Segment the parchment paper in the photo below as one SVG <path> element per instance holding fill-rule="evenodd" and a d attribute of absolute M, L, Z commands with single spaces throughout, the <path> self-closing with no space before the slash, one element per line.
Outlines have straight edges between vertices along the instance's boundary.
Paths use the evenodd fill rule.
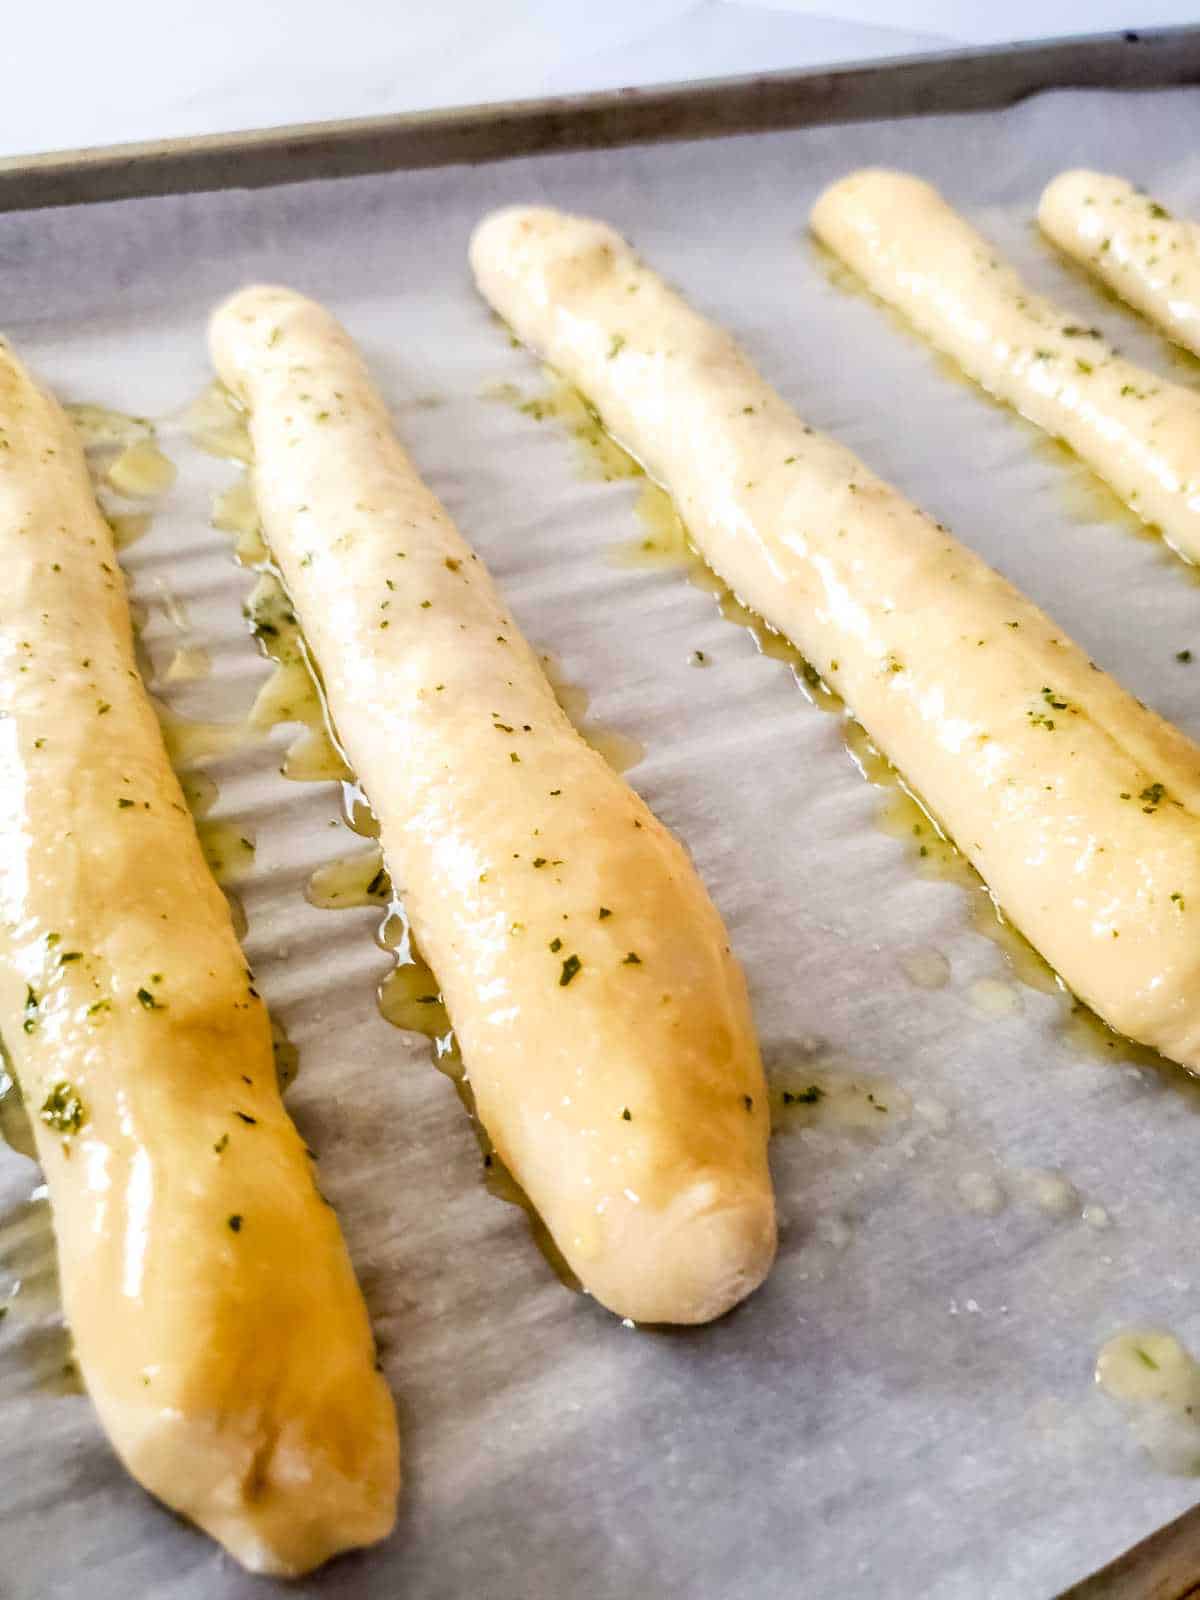
<path fill-rule="evenodd" d="M 625 1600 L 775 1600 L 853 1594 L 880 1600 L 1027 1600 L 1056 1593 L 1190 1505 L 1196 1485 L 1156 1470 L 1090 1377 L 1097 1346 L 1127 1324 L 1164 1324 L 1198 1348 L 1195 1101 L 1166 1076 L 1068 1048 L 1057 999 L 1021 987 L 1008 1015 L 984 1015 L 970 997 L 974 980 L 1007 976 L 996 946 L 971 931 L 964 890 L 917 874 L 907 848 L 874 825 L 880 798 L 848 760 L 837 725 L 679 573 L 614 566 L 607 550 L 635 534 L 635 485 L 582 480 L 562 431 L 479 395 L 496 381 L 536 388 L 535 369 L 473 297 L 464 256 L 469 227 L 491 204 L 540 198 L 607 217 L 740 338 L 788 397 L 987 555 L 1144 699 L 1200 736 L 1200 594 L 1183 564 L 1121 523 L 1078 511 L 1071 469 L 1036 448 L 1028 428 L 959 382 L 876 306 L 833 285 L 803 234 L 819 186 L 866 161 L 909 166 L 942 186 L 1042 286 L 1157 369 L 1174 371 L 1166 345 L 1059 265 L 1031 228 L 1041 184 L 1072 163 L 1125 172 L 1174 206 L 1200 215 L 1199 93 L 1052 94 L 1008 112 L 536 159 L 261 192 L 177 198 L 0 218 L 0 310 L 7 333 L 61 393 L 164 418 L 208 381 L 203 319 L 215 298 L 250 278 L 280 279 L 329 301 L 363 344 L 417 462 L 499 578 L 525 631 L 592 692 L 592 714 L 646 744 L 631 780 L 690 847 L 746 964 L 768 1065 L 776 1075 L 833 1059 L 902 1092 L 874 1136 L 842 1129 L 779 1134 L 772 1148 L 784 1235 L 769 1284 L 717 1327 L 677 1333 L 631 1331 L 555 1281 L 519 1212 L 485 1192 L 474 1134 L 423 1042 L 382 1022 L 372 992 L 388 962 L 372 941 L 374 912 L 318 912 L 301 895 L 311 868 L 359 844 L 338 825 L 335 788 L 289 783 L 276 770 L 287 735 L 218 763 L 219 809 L 255 835 L 247 946 L 267 998 L 302 1050 L 290 1102 L 345 1225 L 398 1399 L 408 1471 L 399 1524 L 389 1544 L 294 1585 L 292 1594 L 420 1600 Z M 0 1151 L 4 1294 L 24 1279 L 0 1332 L 0 1592 L 11 1600 L 239 1600 L 268 1590 L 142 1494 L 117 1465 L 82 1395 L 52 1393 L 33 1373 L 55 1362 L 53 1314 L 37 1282 L 35 1169 Z M 183 711 L 240 717 L 265 673 L 239 613 L 252 581 L 208 522 L 209 498 L 232 474 L 162 427 L 181 474 L 151 535 L 125 557 L 160 667 L 176 640 L 213 653 L 213 679 L 170 694 Z M 1027 1169 L 1060 1170 L 1080 1197 L 1061 1217 L 1023 1199 Z M 949 959 L 946 987 L 916 988 L 901 962 L 933 949 Z M 1009 1197 L 993 1217 L 962 1202 L 983 1175 Z M 1108 1210 L 1107 1231 L 1080 1220 L 1085 1203 Z"/>

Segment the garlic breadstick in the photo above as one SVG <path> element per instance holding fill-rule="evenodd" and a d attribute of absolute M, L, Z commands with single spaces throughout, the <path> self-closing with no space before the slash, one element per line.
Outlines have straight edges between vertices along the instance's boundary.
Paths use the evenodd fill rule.
<path fill-rule="evenodd" d="M 1076 169 L 1057 176 L 1043 191 L 1037 215 L 1041 229 L 1059 248 L 1106 283 L 1121 298 L 1159 325 L 1168 336 L 1200 357 L 1200 230 L 1195 223 L 1173 217 L 1165 207 L 1120 177 Z"/>
<path fill-rule="evenodd" d="M 774 1207 L 766 1159 L 769 1108 L 744 983 L 722 924 L 682 847 L 572 727 L 482 565 L 404 453 L 354 344 L 323 308 L 287 290 L 257 287 L 238 293 L 213 315 L 210 338 L 217 371 L 248 409 L 263 527 L 321 673 L 336 729 L 379 819 L 383 854 L 424 954 L 439 978 L 483 1125 L 585 1287 L 611 1310 L 639 1321 L 699 1323 L 723 1313 L 762 1281 L 775 1251 Z"/>
<path fill-rule="evenodd" d="M 371 1327 L 334 1214 L 316 1189 L 309 1156 L 278 1095 L 268 1017 L 246 967 L 223 895 L 211 877 L 135 664 L 129 611 L 109 529 L 94 500 L 78 438 L 63 412 L 0 344 L 0 538 L 6 578 L 0 589 L 0 1027 L 29 1112 L 52 1206 L 63 1299 L 80 1369 L 103 1426 L 128 1470 L 151 1492 L 206 1530 L 252 1571 L 299 1575 L 340 1550 L 381 1539 L 394 1523 L 399 1464 L 394 1407 L 375 1360 Z"/>
<path fill-rule="evenodd" d="M 907 174 L 871 169 L 853 173 L 824 191 L 812 211 L 811 224 L 819 239 L 858 273 L 873 292 L 900 310 L 929 340 L 952 356 L 969 376 L 1051 434 L 1062 438 L 1144 521 L 1160 529 L 1167 542 L 1190 559 L 1200 559 L 1200 395 L 1120 358 L 1097 332 L 1026 288 L 990 245 L 925 182 Z"/>
<path fill-rule="evenodd" d="M 692 539 L 738 596 L 799 645 L 975 865 L 1005 912 L 1072 988 L 1116 1028 L 1192 1066 L 1200 1063 L 1200 749 L 1122 690 L 1012 586 L 837 443 L 808 426 L 753 368 L 729 336 L 697 314 L 606 225 L 542 208 L 511 208 L 488 217 L 476 230 L 470 252 L 479 287 L 519 336 L 585 393 L 615 435 L 672 494 Z"/>

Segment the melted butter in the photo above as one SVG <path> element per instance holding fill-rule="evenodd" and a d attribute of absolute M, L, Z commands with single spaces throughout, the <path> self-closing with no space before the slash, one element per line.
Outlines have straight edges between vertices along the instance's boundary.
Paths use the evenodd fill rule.
<path fill-rule="evenodd" d="M 152 516 L 148 513 L 123 513 L 106 510 L 104 514 L 112 534 L 115 548 L 118 552 L 128 548 L 146 535 L 152 525 Z"/>
<path fill-rule="evenodd" d="M 64 409 L 71 421 L 86 453 L 107 450 L 118 450 L 154 438 L 155 429 L 148 418 L 134 416 L 96 404 L 79 403 L 65 405 Z"/>
<path fill-rule="evenodd" d="M 211 672 L 211 659 L 207 651 L 201 647 L 181 647 L 174 652 L 166 669 L 165 678 L 168 682 L 188 682 L 206 678 Z"/>
<path fill-rule="evenodd" d="M 205 859 L 216 881 L 222 885 L 244 879 L 253 866 L 255 855 L 254 841 L 245 834 L 241 825 L 229 820 L 202 819 L 197 821 L 196 827 Z"/>
<path fill-rule="evenodd" d="M 1129 1330 L 1112 1337 L 1099 1352 L 1094 1377 L 1099 1388 L 1122 1407 L 1136 1439 L 1159 1469 L 1179 1476 L 1200 1474 L 1200 1366 L 1175 1336 L 1165 1330 Z"/>
<path fill-rule="evenodd" d="M 104 477 L 110 486 L 126 499 L 152 499 L 164 495 L 173 484 L 176 476 L 176 467 L 151 440 L 140 440 L 124 448 L 107 467 Z"/>
<path fill-rule="evenodd" d="M 633 456 L 615 441 L 604 428 L 598 413 L 580 393 L 551 368 L 543 367 L 543 388 L 529 395 L 512 383 L 491 384 L 482 391 L 483 397 L 514 406 L 519 412 L 539 422 L 550 419 L 560 422 L 575 441 L 579 468 L 583 477 L 608 481 L 641 477 L 642 469 Z"/>
<path fill-rule="evenodd" d="M 974 1214 L 991 1217 L 999 1214 L 1007 1205 L 1007 1195 L 995 1175 L 986 1172 L 970 1171 L 960 1175 L 955 1185 L 958 1197 L 965 1209 Z"/>
<path fill-rule="evenodd" d="M 270 1021 L 273 1054 L 277 1083 L 281 1094 L 285 1092 L 298 1075 L 300 1063 L 300 1053 L 298 1047 L 294 1044 L 281 1020 L 272 1013 Z"/>
<path fill-rule="evenodd" d="M 244 904 L 239 894 L 230 887 L 222 886 L 229 910 L 232 926 L 236 937 L 239 943 L 244 940 L 248 932 L 248 918 Z"/>
<path fill-rule="evenodd" d="M 177 769 L 190 767 L 193 763 L 208 758 L 227 755 L 244 747 L 253 737 L 252 730 L 244 723 L 215 723 L 186 718 L 151 696 L 171 763 Z"/>
<path fill-rule="evenodd" d="M 382 850 L 375 848 L 328 863 L 317 869 L 309 878 L 305 891 L 309 903 L 319 908 L 330 909 L 372 905 L 387 906 L 393 897 L 391 883 L 383 863 Z"/>
<path fill-rule="evenodd" d="M 1031 451 L 1058 469 L 1057 494 L 1063 510 L 1073 523 L 1088 525 L 1102 523 L 1116 525 L 1129 534 L 1151 543 L 1163 544 L 1160 530 L 1142 520 L 1111 488 L 1095 475 L 1064 440 L 1049 436 L 1027 419 L 1017 414 L 1018 420 L 1026 430 Z M 971 382 L 959 367 L 944 359 L 965 384 Z M 984 391 L 982 392 L 998 406 L 1003 404 Z"/>
<path fill-rule="evenodd" d="M 307 729 L 290 746 L 280 771 L 292 781 L 348 781 L 353 775 L 334 738 L 323 694 L 309 659 L 295 613 L 276 573 L 263 571 L 246 607 L 251 629 L 262 651 L 276 663 L 276 670 L 260 690 L 248 719 L 252 728 L 264 730 L 282 723 L 299 722 Z"/>
<path fill-rule="evenodd" d="M 186 410 L 183 421 L 188 436 L 197 447 L 210 454 L 248 464 L 254 460 L 246 413 L 226 387 L 217 380 L 205 388 Z"/>
<path fill-rule="evenodd" d="M 540 660 L 545 674 L 554 692 L 556 700 L 583 739 L 619 773 L 627 772 L 644 758 L 646 751 L 642 743 L 614 728 L 586 720 L 590 697 L 587 690 L 567 679 L 557 658 L 550 653 L 541 653 Z"/>
<path fill-rule="evenodd" d="M 153 519 L 149 512 L 121 512 L 105 501 L 104 487 L 115 488 L 127 498 L 135 497 L 127 485 L 145 480 L 139 477 L 139 461 L 144 473 L 158 473 L 167 488 L 174 479 L 175 468 L 159 450 L 152 421 L 93 404 L 80 404 L 64 406 L 82 445 L 94 493 L 112 533 L 115 548 L 120 552 L 140 540 L 149 530 Z M 154 498 L 160 491 L 154 489 L 147 497 Z M 117 468 L 117 481 L 112 478 L 113 468 Z"/>
<path fill-rule="evenodd" d="M 1185 1095 L 1200 1109 L 1200 1080 L 1182 1067 L 1168 1061 L 1151 1048 L 1137 1043 L 1113 1031 L 1088 1007 L 1064 991 L 1067 1013 L 1061 1025 L 1061 1036 L 1069 1047 L 1078 1053 L 1099 1060 L 1125 1063 L 1146 1069 L 1171 1082 L 1174 1088 Z"/>
<path fill-rule="evenodd" d="M 309 730 L 298 738 L 288 750 L 281 768 L 282 775 L 297 782 L 327 781 L 338 782 L 347 780 L 352 774 L 348 764 L 335 744 L 326 726 L 320 725 Z"/>
<path fill-rule="evenodd" d="M 1013 976 L 1027 987 L 1046 994 L 1061 995 L 1065 993 L 1062 983 L 1047 963 L 1004 916 L 978 879 L 979 893 L 971 904 L 971 925 L 974 932 L 990 940 L 1000 949 Z"/>
<path fill-rule="evenodd" d="M 343 782 L 342 789 L 343 818 L 349 828 L 361 837 L 379 839 L 380 825 L 361 786 L 353 780 Z"/>
<path fill-rule="evenodd" d="M 948 984 L 951 973 L 950 963 L 945 955 L 934 949 L 918 949 L 903 953 L 899 960 L 899 964 L 911 983 L 918 988 L 931 990 L 944 987 Z"/>
<path fill-rule="evenodd" d="M 1001 979 L 983 977 L 973 981 L 968 987 L 968 997 L 973 1008 L 983 1015 L 996 1018 L 1013 1015 L 1021 1010 L 1021 996 L 1015 986 Z"/>
<path fill-rule="evenodd" d="M 185 634 L 190 630 L 191 624 L 186 605 L 162 578 L 157 578 L 155 582 L 159 603 L 163 613 L 172 626 L 181 634 Z"/>
<path fill-rule="evenodd" d="M 686 528 L 671 498 L 658 484 L 646 478 L 640 487 L 634 509 L 635 516 L 642 525 L 642 533 L 627 541 L 619 542 L 609 547 L 608 558 L 612 564 L 623 567 L 676 570 L 690 570 L 702 561 L 690 542 Z"/>
<path fill-rule="evenodd" d="M 770 1094 L 773 1131 L 785 1133 L 806 1129 L 849 1130 L 880 1138 L 911 1117 L 912 1099 L 895 1081 L 879 1076 L 862 1074 L 827 1061 L 771 1073 Z"/>
<path fill-rule="evenodd" d="M 1048 1215 L 1061 1218 L 1081 1212 L 1080 1197 L 1073 1184 L 1059 1172 L 1052 1170 L 1031 1170 L 1022 1174 L 1020 1181 L 1024 1194 L 1036 1208 Z"/>
<path fill-rule="evenodd" d="M 215 805 L 219 792 L 217 784 L 208 773 L 200 770 L 183 771 L 178 776 L 185 801 L 194 818 L 204 817 Z"/>
<path fill-rule="evenodd" d="M 231 487 L 216 495 L 213 504 L 211 522 L 216 529 L 235 534 L 235 557 L 241 564 L 252 567 L 260 566 L 269 560 L 269 551 L 264 538 L 251 475 L 248 469 Z"/>
<path fill-rule="evenodd" d="M 437 1064 L 457 1081 L 461 1073 L 461 1060 L 451 1036 L 450 1024 L 435 977 L 421 958 L 414 954 L 394 967 L 381 982 L 378 993 L 379 1009 L 385 1020 L 399 1029 L 420 1034 L 445 1046 L 438 1053 Z"/>

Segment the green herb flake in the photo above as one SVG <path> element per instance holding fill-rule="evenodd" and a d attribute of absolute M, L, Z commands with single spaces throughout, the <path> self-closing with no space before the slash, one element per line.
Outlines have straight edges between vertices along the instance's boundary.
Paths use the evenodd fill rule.
<path fill-rule="evenodd" d="M 816 1105 L 824 1096 L 825 1092 L 819 1085 L 813 1084 L 800 1091 L 783 1091 L 782 1099 L 785 1105 L 794 1104 Z"/>
<path fill-rule="evenodd" d="M 610 908 L 601 906 L 598 912 L 598 920 L 603 920 L 609 917 L 613 914 Z"/>
<path fill-rule="evenodd" d="M 40 1109 L 39 1118 L 50 1128 L 66 1137 L 77 1133 L 87 1120 L 87 1111 L 81 1098 L 72 1084 L 64 1080 L 54 1085 Z"/>
<path fill-rule="evenodd" d="M 136 998 L 143 1007 L 148 1010 L 165 1008 L 147 988 L 141 987 L 136 991 Z"/>
<path fill-rule="evenodd" d="M 549 949 L 552 953 L 556 953 L 561 950 L 563 941 L 560 937 L 557 937 L 549 943 Z"/>
<path fill-rule="evenodd" d="M 621 1114 L 623 1120 L 627 1121 L 627 1122 L 632 1120 L 632 1114 L 629 1108 L 624 1107 Z"/>
<path fill-rule="evenodd" d="M 1187 664 L 1193 660 L 1193 652 L 1189 649 L 1183 649 L 1175 653 L 1175 660 L 1180 663 Z"/>
<path fill-rule="evenodd" d="M 625 346 L 626 340 L 624 336 L 620 334 L 614 334 L 608 352 L 607 359 L 611 360 L 615 358 Z"/>
<path fill-rule="evenodd" d="M 69 963 L 77 961 L 82 959 L 83 951 L 75 951 L 62 952 L 59 958 L 59 962 L 60 966 Z"/>
<path fill-rule="evenodd" d="M 570 984 L 581 969 L 582 963 L 578 955 L 572 954 L 563 961 L 559 984 L 564 987 Z"/>
<path fill-rule="evenodd" d="M 221 1136 L 213 1145 L 213 1152 L 219 1155 L 222 1154 L 229 1144 L 229 1133 L 225 1132 Z"/>
<path fill-rule="evenodd" d="M 1134 1350 L 1136 1355 L 1143 1365 L 1149 1369 L 1155 1371 L 1161 1370 L 1158 1362 L 1143 1348 L 1135 1345 Z"/>
<path fill-rule="evenodd" d="M 231 1214 L 228 1219 L 228 1227 L 232 1232 L 237 1233 L 241 1231 L 243 1224 L 243 1217 L 239 1214 Z"/>
<path fill-rule="evenodd" d="M 126 797 L 119 797 L 117 801 L 117 807 L 120 809 L 126 809 L 134 807 L 135 801 Z"/>

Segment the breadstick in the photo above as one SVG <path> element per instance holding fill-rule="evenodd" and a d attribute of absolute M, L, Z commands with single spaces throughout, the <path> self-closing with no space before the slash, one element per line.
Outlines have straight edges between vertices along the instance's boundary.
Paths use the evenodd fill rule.
<path fill-rule="evenodd" d="M 1116 294 L 1155 323 L 1174 341 L 1200 357 L 1200 232 L 1195 223 L 1173 217 L 1164 206 L 1118 177 L 1078 169 L 1061 174 L 1044 189 L 1037 216 L 1042 230 L 1058 247 L 1110 287 Z"/>
<path fill-rule="evenodd" d="M 703 1322 L 724 1312 L 763 1279 L 775 1250 L 774 1210 L 765 1150 L 770 1119 L 743 979 L 722 924 L 682 847 L 572 727 L 484 568 L 404 453 L 355 346 L 330 314 L 291 291 L 260 287 L 242 291 L 215 312 L 210 338 L 218 373 L 248 409 L 263 527 L 320 670 L 339 736 L 379 818 L 384 859 L 402 892 L 415 935 L 441 984 L 483 1125 L 585 1287 L 611 1310 L 641 1322 Z"/>
<path fill-rule="evenodd" d="M 317 1191 L 309 1154 L 279 1100 L 269 1023 L 234 933 L 226 901 L 210 874 L 135 664 L 128 604 L 109 529 L 94 501 L 78 439 L 61 409 L 0 345 L 0 535 L 5 571 L 0 608 L 0 1026 L 31 1117 L 53 1211 L 64 1306 L 87 1391 L 120 1458 L 144 1487 L 214 1536 L 251 1571 L 299 1575 L 340 1550 L 382 1539 L 394 1523 L 399 1461 L 394 1407 L 376 1365 L 369 1321 L 333 1211 Z"/>

